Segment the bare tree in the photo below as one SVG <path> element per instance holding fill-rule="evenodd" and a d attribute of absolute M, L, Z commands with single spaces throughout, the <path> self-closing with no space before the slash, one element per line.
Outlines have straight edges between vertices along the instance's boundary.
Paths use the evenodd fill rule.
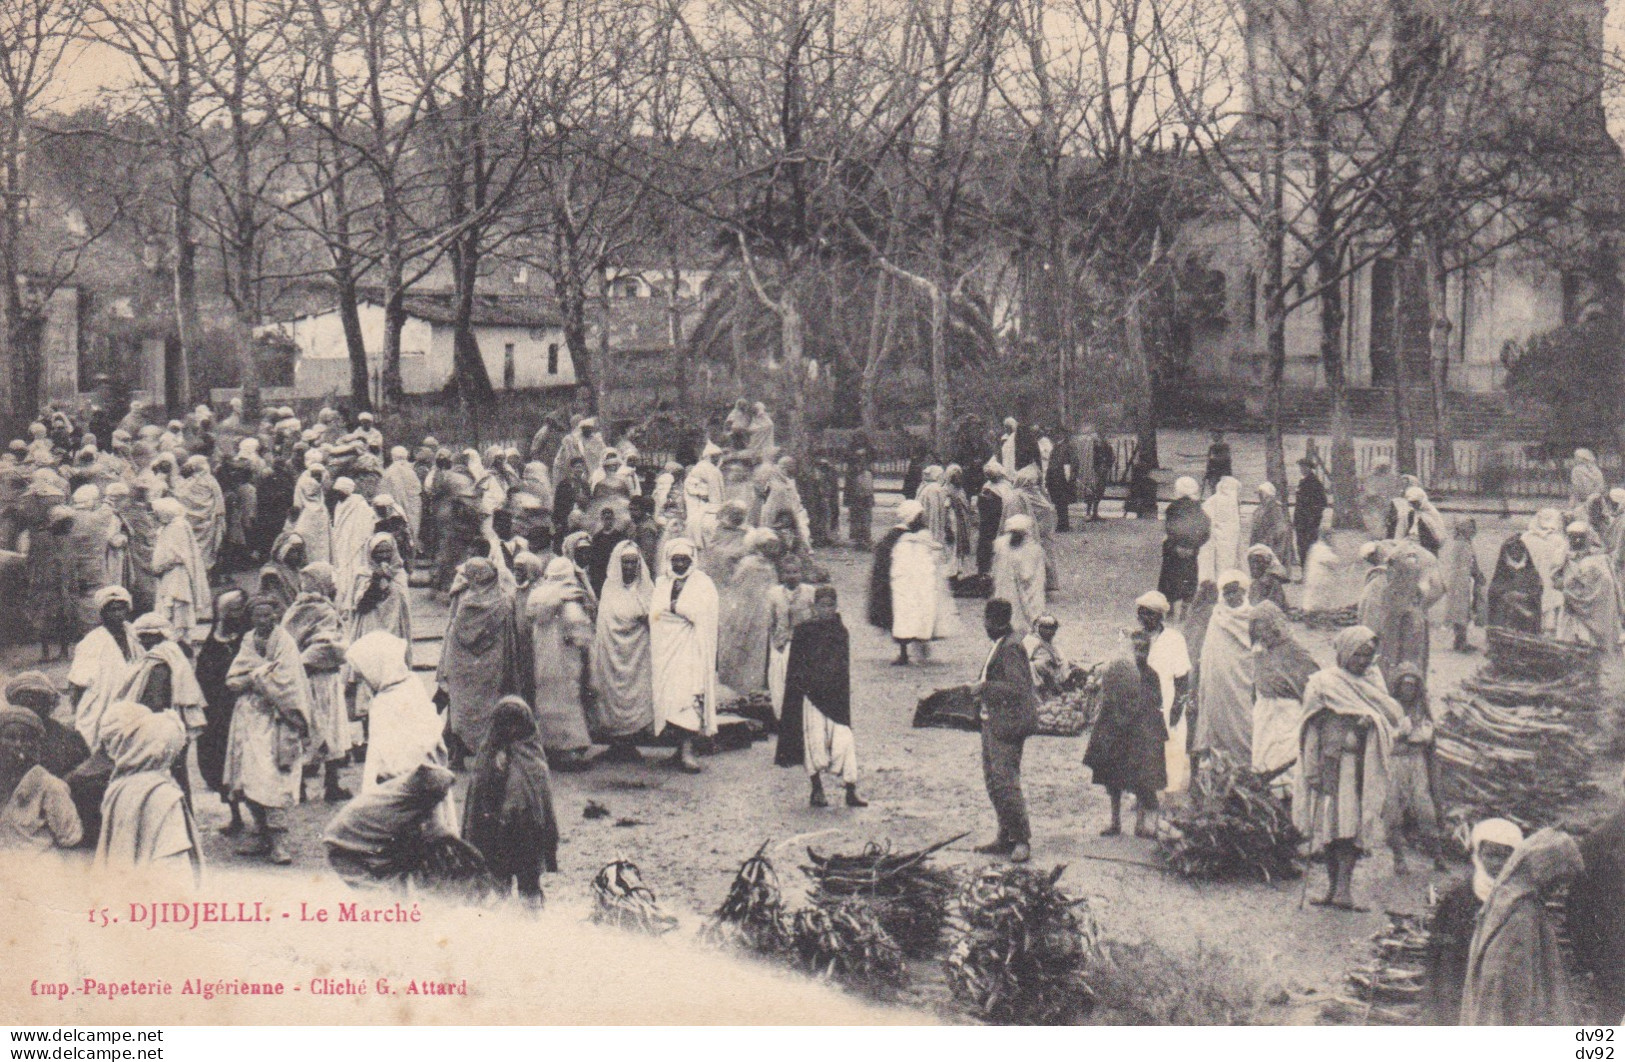
<path fill-rule="evenodd" d="M 595 294 L 606 297 L 604 279 L 610 267 L 652 229 L 651 217 L 658 212 L 640 196 L 641 185 L 623 172 L 635 162 L 640 117 L 664 117 L 650 106 L 650 95 L 657 90 L 649 53 L 660 54 L 660 37 L 647 9 L 610 0 L 582 0 L 570 6 L 532 95 L 531 118 L 538 126 L 531 135 L 537 146 L 531 170 L 510 223 L 516 234 L 508 257 L 537 269 L 549 279 L 563 317 L 564 333 L 580 393 L 595 414 L 602 401 L 607 366 L 597 365 L 588 341 L 588 306 Z M 649 122 L 648 132 L 658 135 L 661 129 Z"/>
<path fill-rule="evenodd" d="M 1418 102 L 1396 91 L 1401 71 L 1390 61 L 1391 5 L 1385 0 L 1291 0 L 1255 5 L 1238 0 L 1225 11 L 1232 38 L 1245 41 L 1242 60 L 1215 50 L 1210 57 L 1244 91 L 1242 99 L 1203 97 L 1181 79 L 1177 60 L 1168 63 L 1173 87 L 1193 134 L 1193 143 L 1231 207 L 1261 235 L 1269 394 L 1268 467 L 1271 480 L 1285 482 L 1280 423 L 1288 315 L 1311 305 L 1318 319 L 1320 372 L 1331 398 L 1332 482 L 1339 521 L 1353 523 L 1358 490 L 1345 358 L 1345 289 L 1350 277 L 1391 248 L 1394 232 L 1382 224 L 1381 209 L 1417 128 Z"/>
<path fill-rule="evenodd" d="M 267 254 L 273 250 L 267 237 L 278 216 L 268 203 L 290 159 L 277 114 L 283 102 L 270 87 L 276 80 L 275 66 L 285 59 L 270 7 L 259 0 L 217 0 L 197 9 L 194 31 L 198 60 L 200 124 L 205 130 L 197 137 L 199 169 L 208 194 L 203 196 L 198 221 L 215 237 L 221 252 L 224 293 L 239 321 L 238 355 L 247 414 L 257 413 L 259 374 L 250 329 L 262 320 Z"/>
<path fill-rule="evenodd" d="M 168 180 L 169 250 L 177 356 L 170 375 L 171 397 L 182 408 L 191 406 L 190 367 L 199 337 L 197 250 L 195 197 L 200 165 L 197 145 L 199 76 L 195 42 L 200 9 L 215 0 L 92 0 L 86 18 L 94 38 L 124 56 L 136 72 L 135 99 L 142 112 L 150 115 L 155 139 L 164 156 Z"/>
<path fill-rule="evenodd" d="M 533 112 L 536 93 L 551 67 L 560 40 L 573 20 L 574 0 L 539 6 L 528 0 L 434 0 L 410 16 L 405 49 L 415 85 L 424 87 L 424 136 L 434 161 L 440 212 L 453 279 L 454 389 L 464 402 L 489 402 L 495 394 L 471 325 L 482 261 L 514 235 L 505 222 L 542 146 Z"/>
<path fill-rule="evenodd" d="M 27 221 L 27 206 L 31 194 L 30 153 L 54 77 L 82 29 L 86 6 L 85 0 L 16 0 L 0 7 L 0 413 L 9 421 L 34 414 L 40 399 L 41 371 L 39 341 L 43 325 L 41 291 L 25 291 L 25 276 L 38 268 Z"/>
<path fill-rule="evenodd" d="M 716 133 L 712 150 L 670 160 L 662 172 L 664 191 L 724 233 L 747 288 L 779 325 L 778 376 L 789 403 L 789 435 L 798 448 L 808 441 L 805 289 L 839 224 L 833 193 L 855 129 L 863 122 L 875 72 L 865 58 L 891 19 L 874 2 L 840 10 L 825 0 L 726 0 L 700 13 L 674 3 L 668 8 L 682 44 L 682 56 L 701 97 L 701 120 Z M 736 330 L 743 324 L 736 306 Z"/>
<path fill-rule="evenodd" d="M 1123 350 L 1133 364 L 1128 375 L 1138 381 L 1139 431 L 1145 447 L 1154 447 L 1150 352 L 1142 319 L 1145 300 L 1166 285 L 1170 249 L 1182 221 L 1200 211 L 1201 179 L 1191 171 L 1180 145 L 1187 139 L 1184 118 L 1169 85 L 1165 62 L 1177 62 L 1185 92 L 1207 96 L 1206 52 L 1197 40 L 1206 27 L 1203 6 L 1190 0 L 1023 0 L 1013 5 L 1012 43 L 1001 63 L 1002 120 L 1019 145 L 1001 191 L 1015 253 L 1024 266 L 1022 336 L 1052 360 L 1062 419 L 1071 422 L 1080 383 L 1075 372 L 1080 354 L 1095 337 Z M 1098 400 L 1112 395 L 1099 393 L 1102 365 L 1087 375 Z"/>
<path fill-rule="evenodd" d="M 1472 284 L 1472 270 L 1524 245 L 1538 245 L 1568 229 L 1581 212 L 1589 176 L 1617 165 L 1617 149 L 1607 132 L 1602 108 L 1605 68 L 1600 43 L 1591 39 L 1592 25 L 1567 18 L 1529 19 L 1529 12 L 1454 0 L 1413 0 L 1397 9 L 1392 60 L 1397 66 L 1397 89 L 1415 104 L 1415 133 L 1407 141 L 1392 193 L 1383 198 L 1383 216 L 1395 234 L 1394 258 L 1420 275 L 1429 313 L 1427 374 L 1435 474 L 1454 472 L 1454 445 L 1447 405 L 1451 336 L 1459 329 L 1450 312 L 1449 281 Z M 1401 469 L 1415 472 L 1414 424 L 1405 395 L 1411 384 L 1407 359 L 1395 349 L 1396 441 Z"/>

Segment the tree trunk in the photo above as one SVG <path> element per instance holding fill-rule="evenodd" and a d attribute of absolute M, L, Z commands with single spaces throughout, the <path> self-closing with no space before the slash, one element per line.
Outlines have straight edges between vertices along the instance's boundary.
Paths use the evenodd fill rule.
<path fill-rule="evenodd" d="M 735 283 L 733 303 L 730 309 L 729 335 L 735 391 L 743 392 L 745 388 L 745 364 L 748 357 L 748 339 L 747 332 L 749 320 L 747 309 L 749 296 L 745 289 L 745 281 L 741 279 Z"/>
<path fill-rule="evenodd" d="M 356 411 L 371 410 L 371 375 L 360 317 L 356 285 L 350 269 L 338 267 L 335 271 L 339 317 L 345 338 L 350 372 L 352 408 Z M 400 338 L 396 333 L 397 347 Z"/>
<path fill-rule="evenodd" d="M 198 316 L 196 290 L 196 245 L 193 236 L 191 201 L 193 180 L 187 169 L 182 148 L 172 152 L 173 179 L 172 222 L 173 290 L 177 351 L 174 367 L 178 379 L 170 381 L 168 389 L 181 410 L 170 410 L 172 414 L 190 410 L 192 403 L 190 372 L 193 351 L 198 338 Z"/>
<path fill-rule="evenodd" d="M 1404 341 L 1402 308 L 1408 279 L 1406 272 L 1412 267 L 1407 240 L 1397 242 L 1394 259 L 1393 302 L 1390 313 L 1393 351 L 1393 386 L 1392 393 L 1395 435 L 1395 469 L 1402 474 L 1417 475 L 1416 438 L 1408 400 L 1409 380 L 1407 349 Z"/>
<path fill-rule="evenodd" d="M 690 402 L 690 369 L 682 322 L 683 314 L 679 291 L 682 278 L 681 261 L 674 240 L 669 248 L 668 261 L 667 318 L 667 337 L 672 369 L 676 376 L 676 407 L 681 410 L 687 410 Z"/>
<path fill-rule="evenodd" d="M 1339 239 L 1340 218 L 1333 197 L 1330 150 L 1332 118 L 1312 103 L 1313 140 L 1310 148 L 1315 235 L 1313 256 L 1319 309 L 1321 362 L 1332 401 L 1331 431 L 1332 483 L 1337 527 L 1352 528 L 1358 525 L 1358 478 L 1352 434 L 1352 420 L 1345 373 L 1343 328 L 1345 317 L 1342 287 L 1342 249 Z"/>
<path fill-rule="evenodd" d="M 1445 265 L 1443 245 L 1436 239 L 1427 239 L 1425 243 L 1427 279 L 1431 325 L 1429 334 L 1430 352 L 1429 386 L 1431 403 L 1435 477 L 1446 477 L 1455 475 L 1454 441 L 1447 408 L 1449 364 L 1449 344 L 1452 327 L 1448 309 L 1447 288 L 1448 273 Z M 1462 284 L 1468 283 L 1463 273 Z"/>
<path fill-rule="evenodd" d="M 804 321 L 792 288 L 787 285 L 780 296 L 778 314 L 780 321 L 783 358 L 782 372 L 789 385 L 791 401 L 789 424 L 790 443 L 787 450 L 795 455 L 799 464 L 805 464 L 805 454 L 810 445 L 806 404 L 806 375 Z"/>
<path fill-rule="evenodd" d="M 384 311 L 383 349 L 381 353 L 381 390 L 386 407 L 398 406 L 404 398 L 404 383 L 401 371 L 401 348 L 406 316 L 404 305 L 404 292 L 400 285 L 398 276 L 391 280 L 386 276 Z"/>
<path fill-rule="evenodd" d="M 171 190 L 174 313 L 176 326 L 177 352 L 175 367 L 179 379 L 170 382 L 168 389 L 184 412 L 192 407 L 190 368 L 194 346 L 198 340 L 198 311 L 196 293 L 196 242 L 193 236 L 193 175 L 187 155 L 187 144 L 193 130 L 191 60 L 192 26 L 184 0 L 170 0 L 169 16 L 173 57 L 173 84 L 166 89 L 168 109 L 166 114 Z"/>
<path fill-rule="evenodd" d="M 1154 405 L 1154 389 L 1148 354 L 1145 347 L 1142 318 L 1141 298 L 1138 294 L 1130 297 L 1125 314 L 1125 344 L 1135 377 L 1137 396 L 1134 418 L 1138 454 L 1151 463 L 1152 468 L 1158 467 L 1156 419 Z"/>
<path fill-rule="evenodd" d="M 893 318 L 888 316 L 888 295 L 892 278 L 883 271 L 877 271 L 869 327 L 868 345 L 860 381 L 860 418 L 864 434 L 871 441 L 879 437 L 879 414 L 876 390 L 889 343 Z"/>
<path fill-rule="evenodd" d="M 578 395 L 587 401 L 587 415 L 595 416 L 599 413 L 594 357 L 587 340 L 586 303 L 587 295 L 577 275 L 571 273 L 563 278 L 561 304 L 565 342 L 574 370 Z M 608 324 L 607 313 L 600 325 L 600 332 L 607 335 Z"/>
<path fill-rule="evenodd" d="M 1266 439 L 1266 477 L 1276 486 L 1279 497 L 1284 501 L 1290 497 L 1284 453 L 1283 406 L 1286 357 L 1285 255 L 1284 188 L 1283 159 L 1279 141 L 1278 126 L 1272 126 L 1276 131 L 1272 136 L 1271 189 L 1270 212 L 1267 218 L 1265 246 L 1265 315 L 1267 352 Z"/>
<path fill-rule="evenodd" d="M 933 257 L 936 275 L 930 293 L 930 358 L 933 400 L 933 440 L 937 455 L 941 458 L 952 452 L 953 408 L 948 366 L 948 312 L 952 285 L 947 276 L 948 234 L 940 211 L 934 221 L 934 240 Z"/>
<path fill-rule="evenodd" d="M 480 253 L 478 232 L 471 229 L 454 241 L 453 252 L 455 295 L 453 332 L 454 380 L 458 395 L 471 408 L 489 408 L 495 403 L 495 393 L 474 333 L 472 319 Z"/>
<path fill-rule="evenodd" d="M 599 274 L 603 322 L 599 332 L 599 344 L 598 357 L 593 376 L 594 383 L 586 391 L 589 402 L 594 410 L 600 409 L 605 405 L 606 397 L 607 377 L 611 363 L 612 346 L 609 324 L 609 292 L 606 271 L 600 267 Z"/>
<path fill-rule="evenodd" d="M 1343 336 L 1344 313 L 1341 287 L 1334 264 L 1316 275 L 1330 277 L 1329 282 L 1322 283 L 1319 295 L 1322 363 L 1332 400 L 1331 427 L 1331 475 L 1337 526 L 1347 528 L 1359 526 L 1359 516 L 1357 512 L 1358 478 L 1352 431 L 1352 419 L 1343 360 Z"/>
<path fill-rule="evenodd" d="M 1289 498 L 1284 448 L 1283 412 L 1284 376 L 1286 357 L 1286 317 L 1280 280 L 1279 260 L 1277 260 L 1266 303 L 1265 315 L 1267 335 L 1268 374 L 1266 400 L 1266 430 L 1265 435 L 1266 477 L 1276 486 L 1279 498 Z"/>

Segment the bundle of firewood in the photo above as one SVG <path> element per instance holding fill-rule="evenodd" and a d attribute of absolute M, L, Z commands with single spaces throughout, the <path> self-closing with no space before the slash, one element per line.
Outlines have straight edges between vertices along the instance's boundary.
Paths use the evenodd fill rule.
<path fill-rule="evenodd" d="M 1251 878 L 1268 882 L 1298 877 L 1297 849 L 1303 838 L 1295 827 L 1287 804 L 1270 789 L 1271 778 L 1255 773 L 1219 752 L 1206 757 L 1191 783 L 1189 803 L 1164 815 L 1158 834 L 1158 853 L 1175 872 L 1186 877 L 1207 880 Z"/>
<path fill-rule="evenodd" d="M 1442 700 L 1445 712 L 1436 726 L 1435 754 L 1442 802 L 1450 818 L 1470 822 L 1489 817 L 1506 817 L 1528 831 L 1559 821 L 1598 791 L 1592 777 L 1594 754 L 1586 736 L 1573 714 L 1560 707 L 1500 706 L 1482 699 L 1446 695 Z"/>

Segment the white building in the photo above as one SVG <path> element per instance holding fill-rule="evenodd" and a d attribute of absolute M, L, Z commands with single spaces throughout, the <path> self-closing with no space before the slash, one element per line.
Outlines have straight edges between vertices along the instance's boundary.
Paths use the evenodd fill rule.
<path fill-rule="evenodd" d="M 499 391 L 571 387 L 577 380 L 558 316 L 542 309 L 510 300 L 476 302 L 472 318 L 475 337 L 493 386 Z M 297 349 L 293 389 L 300 398 L 350 395 L 348 347 L 337 308 L 262 327 L 261 333 L 277 332 L 290 339 Z M 401 335 L 401 367 L 403 391 L 411 395 L 441 390 L 453 376 L 453 310 L 439 300 L 413 298 L 406 301 L 407 316 Z M 384 333 L 384 308 L 375 302 L 363 301 L 358 310 L 373 388 L 379 387 Z"/>

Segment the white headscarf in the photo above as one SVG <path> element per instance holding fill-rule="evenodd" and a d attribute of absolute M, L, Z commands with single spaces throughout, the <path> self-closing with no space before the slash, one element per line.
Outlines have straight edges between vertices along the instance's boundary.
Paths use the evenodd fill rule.
<path fill-rule="evenodd" d="M 1473 877 L 1473 891 L 1480 901 L 1487 901 L 1495 885 L 1495 876 L 1490 874 L 1484 866 L 1481 857 L 1481 846 L 1485 843 L 1495 843 L 1515 849 L 1523 842 L 1523 833 L 1517 825 L 1505 819 L 1497 818 L 1480 821 L 1474 826 L 1470 835 L 1470 846 L 1474 870 Z"/>

